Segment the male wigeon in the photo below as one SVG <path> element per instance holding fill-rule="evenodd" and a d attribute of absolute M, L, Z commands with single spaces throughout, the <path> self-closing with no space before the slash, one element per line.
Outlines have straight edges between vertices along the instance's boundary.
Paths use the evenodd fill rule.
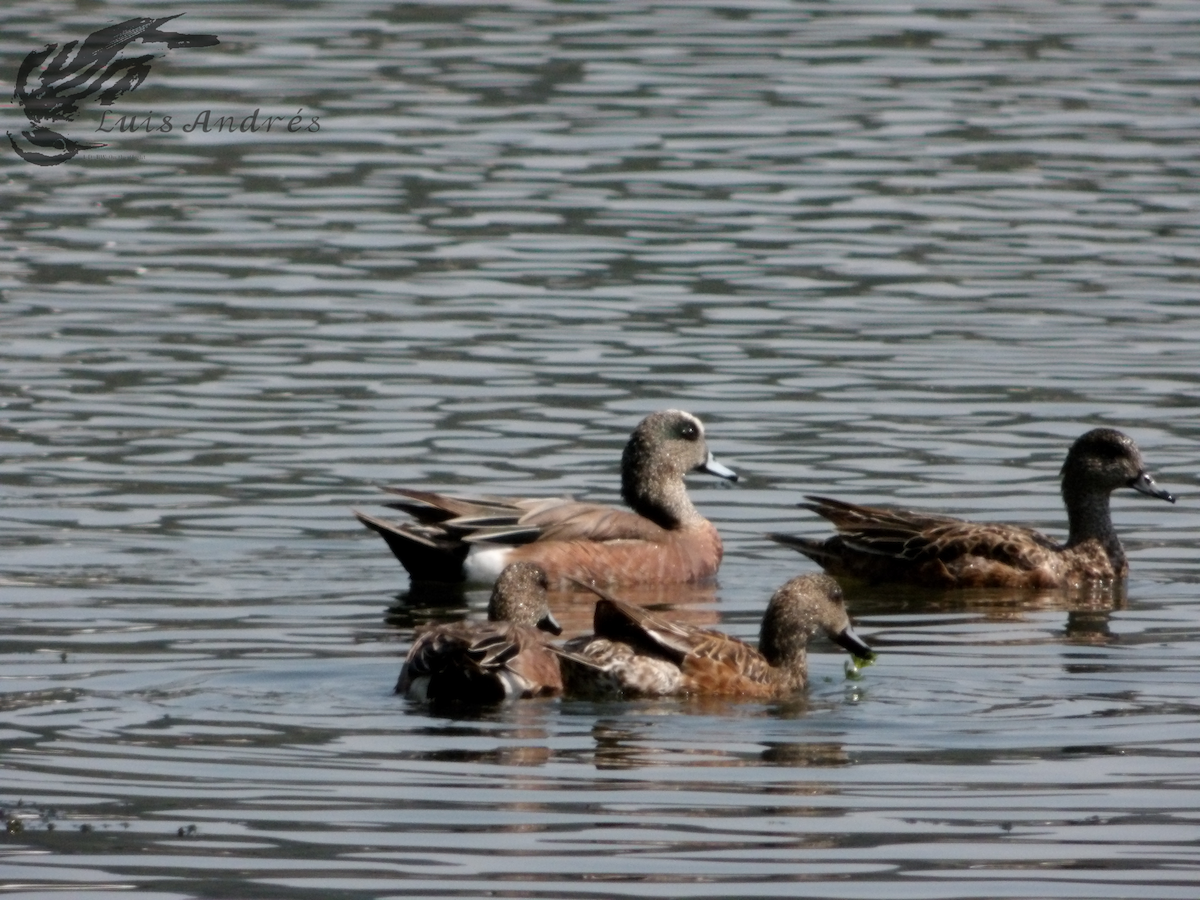
<path fill-rule="evenodd" d="M 720 632 L 676 623 L 605 594 L 595 603 L 594 634 L 572 640 L 554 651 L 561 657 L 564 693 L 575 697 L 738 696 L 761 698 L 781 697 L 802 690 L 806 682 L 808 640 L 822 632 L 854 655 L 868 660 L 874 656 L 867 644 L 853 631 L 840 588 L 834 579 L 824 574 L 810 574 L 787 581 L 771 598 L 762 623 L 758 649 Z"/>
<path fill-rule="evenodd" d="M 839 533 L 823 541 L 772 533 L 769 538 L 800 551 L 832 574 L 876 582 L 905 582 L 942 588 L 989 587 L 1051 589 L 1117 581 L 1126 577 L 1129 565 L 1110 518 L 1110 493 L 1123 486 L 1174 503 L 1176 498 L 1158 486 L 1144 468 L 1140 452 L 1132 439 L 1112 428 L 1095 428 L 1075 440 L 1061 469 L 1062 493 L 1068 514 L 1069 537 L 1062 545 L 1032 529 L 1006 524 L 979 524 L 945 516 L 912 511 L 863 506 L 813 495 L 802 506 L 830 519 Z"/>
<path fill-rule="evenodd" d="M 546 578 L 541 569 L 529 563 L 515 563 L 505 569 L 495 583 L 489 604 L 487 622 L 462 621 L 431 626 L 419 631 L 402 668 L 395 691 L 415 700 L 442 703 L 488 704 L 512 699 L 558 695 L 562 689 L 558 658 L 545 643 L 544 633 L 561 634 L 561 629 L 548 607 Z"/>
<path fill-rule="evenodd" d="M 736 482 L 738 475 L 715 460 L 708 449 L 701 421 L 685 411 L 665 410 L 646 416 L 632 433 L 621 458 L 622 496 L 631 510 L 566 498 L 465 497 L 404 488 L 384 488 L 407 499 L 387 504 L 410 513 L 417 522 L 394 523 L 356 511 L 359 521 L 382 536 L 414 581 L 491 581 L 511 562 L 526 561 L 540 565 L 553 585 L 569 579 L 592 583 L 695 582 L 715 576 L 724 550 L 716 528 L 697 511 L 687 494 L 683 476 L 700 471 Z"/>

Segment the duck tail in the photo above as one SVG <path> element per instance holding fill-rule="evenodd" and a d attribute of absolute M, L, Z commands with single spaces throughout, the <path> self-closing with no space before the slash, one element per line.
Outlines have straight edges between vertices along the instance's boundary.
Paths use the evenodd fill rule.
<path fill-rule="evenodd" d="M 779 533 L 769 533 L 765 536 L 771 540 L 800 552 L 818 564 L 823 566 L 833 558 L 826 546 L 826 540 L 818 540 Z"/>
<path fill-rule="evenodd" d="M 465 581 L 464 564 L 470 546 L 460 542 L 441 539 L 410 525 L 393 523 L 355 510 L 354 515 L 366 527 L 374 531 L 383 538 L 394 555 L 408 572 L 412 580 L 452 583 Z"/>

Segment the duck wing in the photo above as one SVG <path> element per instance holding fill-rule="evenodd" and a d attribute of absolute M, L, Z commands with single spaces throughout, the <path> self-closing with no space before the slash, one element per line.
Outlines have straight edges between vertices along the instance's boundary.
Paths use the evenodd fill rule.
<path fill-rule="evenodd" d="M 1047 552 L 1058 552 L 1060 546 L 1037 531 L 1016 525 L 975 523 L 947 516 L 906 510 L 864 506 L 818 496 L 810 496 L 802 507 L 818 513 L 832 522 L 845 546 L 860 552 L 918 563 L 936 560 L 946 563 L 965 557 L 980 557 L 1024 569 L 1032 569 L 1044 563 Z"/>
<path fill-rule="evenodd" d="M 465 497 L 404 488 L 389 488 L 385 491 L 408 498 L 386 504 L 407 512 L 428 530 L 454 540 L 470 543 L 526 544 L 536 541 L 572 541 L 661 540 L 667 531 L 635 513 L 601 504 L 581 502 L 569 497 L 541 498 L 514 498 L 490 496 Z"/>
<path fill-rule="evenodd" d="M 594 636 L 632 647 L 636 652 L 665 659 L 679 666 L 692 651 L 693 647 L 702 642 L 703 630 L 673 622 L 642 608 L 617 599 L 592 586 L 587 586 L 599 595 L 594 614 Z"/>
<path fill-rule="evenodd" d="M 595 633 L 617 644 L 625 644 L 644 655 L 652 655 L 678 666 L 681 677 L 678 687 L 685 692 L 703 695 L 773 695 L 777 689 L 777 674 L 764 657 L 753 646 L 721 632 L 673 622 L 639 607 L 608 597 L 603 597 L 597 603 L 595 615 Z"/>
<path fill-rule="evenodd" d="M 490 701 L 504 698 L 553 695 L 561 692 L 562 684 L 557 658 L 542 640 L 536 629 L 504 622 L 488 623 L 457 622 L 433 626 L 419 631 L 407 658 L 396 687 L 396 693 L 406 693 L 413 682 L 422 678 L 431 679 L 431 699 L 441 692 L 441 699 L 457 699 Z"/>
<path fill-rule="evenodd" d="M 401 677 L 402 682 L 420 677 L 439 675 L 448 670 L 468 666 L 479 669 L 502 663 L 506 654 L 515 650 L 506 639 L 507 623 L 481 623 L 455 622 L 429 626 L 419 630 L 407 657 Z"/>

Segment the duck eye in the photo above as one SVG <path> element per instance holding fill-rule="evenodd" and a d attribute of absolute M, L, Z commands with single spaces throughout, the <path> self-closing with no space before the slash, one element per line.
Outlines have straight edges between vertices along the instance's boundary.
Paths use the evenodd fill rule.
<path fill-rule="evenodd" d="M 695 424 L 689 422 L 681 425 L 678 432 L 680 438 L 690 441 L 694 441 L 698 439 L 699 435 L 699 430 Z"/>

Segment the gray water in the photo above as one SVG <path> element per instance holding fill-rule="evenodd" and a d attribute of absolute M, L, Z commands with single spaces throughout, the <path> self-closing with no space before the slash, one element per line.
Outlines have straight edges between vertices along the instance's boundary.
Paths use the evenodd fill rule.
<path fill-rule="evenodd" d="M 7 896 L 283 897 L 448 897 L 1195 898 L 1200 880 L 1200 554 L 1196 549 L 1200 120 L 1200 9 L 1193 2 L 932 4 L 820 2 L 456 4 L 370 3 L 134 5 L 12 2 L 0 11 L 6 82 L 26 52 L 134 16 L 187 12 L 172 28 L 220 35 L 220 47 L 172 50 L 113 112 L 174 119 L 171 133 L 104 133 L 94 104 L 67 130 L 110 146 L 45 169 L 0 152 L 0 448 L 0 803 L 14 832 L 0 841 L 0 886 Z M 1070 440 L 1099 423 L 1128 431 L 1177 506 L 1122 492 L 1113 509 L 1133 565 L 1126 592 L 1108 598 L 856 589 L 849 598 L 859 631 L 879 649 L 878 663 L 852 676 L 835 647 L 816 646 L 807 697 L 784 703 L 530 703 L 448 719 L 390 693 L 414 625 L 483 612 L 487 590 L 417 589 L 350 508 L 374 510 L 379 483 L 615 500 L 619 450 L 640 416 L 670 406 L 704 418 L 715 455 L 744 476 L 733 488 L 693 478 L 691 494 L 727 540 L 719 584 L 650 598 L 750 639 L 770 591 L 812 564 L 760 537 L 771 529 L 819 536 L 828 527 L 794 505 L 807 491 L 1065 530 L 1055 477 Z M 183 132 L 204 111 L 241 118 L 259 115 L 319 117 L 316 132 Z M 587 627 L 587 601 L 558 598 L 569 628 Z"/>

